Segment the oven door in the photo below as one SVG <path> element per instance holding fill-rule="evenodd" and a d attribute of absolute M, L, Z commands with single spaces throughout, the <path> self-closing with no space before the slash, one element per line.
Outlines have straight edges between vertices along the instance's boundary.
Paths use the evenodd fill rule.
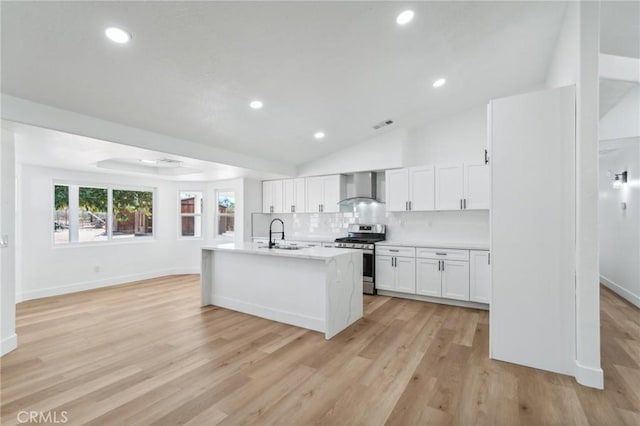
<path fill-rule="evenodd" d="M 363 294 L 375 294 L 374 278 L 375 270 L 375 261 L 374 252 L 371 250 L 363 250 Z"/>

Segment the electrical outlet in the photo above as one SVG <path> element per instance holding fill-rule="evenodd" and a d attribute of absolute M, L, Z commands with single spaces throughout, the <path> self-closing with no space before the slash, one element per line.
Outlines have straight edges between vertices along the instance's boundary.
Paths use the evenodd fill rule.
<path fill-rule="evenodd" d="M 1 235 L 0 236 L 0 248 L 7 248 L 9 245 L 9 238 L 7 234 L 3 234 Z"/>
<path fill-rule="evenodd" d="M 101 269 L 100 265 L 94 265 L 94 269 L 93 267 L 94 272 L 99 273 Z"/>

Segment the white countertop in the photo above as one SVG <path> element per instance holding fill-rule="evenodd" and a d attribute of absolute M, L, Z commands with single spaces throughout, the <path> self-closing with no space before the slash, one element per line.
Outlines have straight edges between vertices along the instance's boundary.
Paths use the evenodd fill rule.
<path fill-rule="evenodd" d="M 278 249 L 270 249 L 254 243 L 245 242 L 243 243 L 223 243 L 215 245 L 210 245 L 202 247 L 203 250 L 223 251 L 241 253 L 255 254 L 259 255 L 283 257 L 290 257 L 308 259 L 323 260 L 327 261 L 335 257 L 361 251 L 357 250 L 338 248 L 331 248 L 311 247 L 294 250 Z"/>
<path fill-rule="evenodd" d="M 483 250 L 489 250 L 490 246 L 489 241 L 400 241 L 386 240 L 382 242 L 376 243 L 376 246 L 390 246 L 413 247 L 433 248 L 454 249 Z"/>
<path fill-rule="evenodd" d="M 295 241 L 310 242 L 333 243 L 337 237 L 329 236 L 321 236 L 299 235 L 292 235 L 286 234 L 286 237 L 285 241 Z M 261 239 L 268 240 L 268 236 L 257 236 L 252 239 Z"/>

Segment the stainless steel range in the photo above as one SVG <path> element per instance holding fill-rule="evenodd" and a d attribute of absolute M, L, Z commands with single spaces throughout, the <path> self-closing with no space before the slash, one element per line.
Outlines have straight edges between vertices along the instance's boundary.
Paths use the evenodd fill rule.
<path fill-rule="evenodd" d="M 375 242 L 385 241 L 386 227 L 384 224 L 355 224 L 349 225 L 347 237 L 335 239 L 335 246 L 341 248 L 361 249 L 363 252 L 363 293 L 368 294 L 376 294 L 375 281 Z"/>

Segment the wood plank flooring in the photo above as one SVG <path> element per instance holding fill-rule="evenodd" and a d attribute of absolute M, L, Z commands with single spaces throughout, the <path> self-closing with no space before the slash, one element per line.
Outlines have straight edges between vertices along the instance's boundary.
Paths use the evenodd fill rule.
<path fill-rule="evenodd" d="M 317 333 L 215 307 L 199 307 L 199 277 L 191 275 L 165 278 L 21 303 L 16 310 L 19 348 L 1 359 L 1 424 L 16 424 L 20 410 L 65 413 L 69 424 L 110 425 L 210 425 L 271 424 L 294 425 L 319 424 L 342 425 L 544 425 L 549 424 L 640 425 L 640 312 L 608 290 L 602 288 L 602 355 L 606 390 L 600 391 L 580 386 L 572 378 L 488 359 L 488 312 L 385 297 L 365 297 L 365 317 L 329 342 Z"/>

